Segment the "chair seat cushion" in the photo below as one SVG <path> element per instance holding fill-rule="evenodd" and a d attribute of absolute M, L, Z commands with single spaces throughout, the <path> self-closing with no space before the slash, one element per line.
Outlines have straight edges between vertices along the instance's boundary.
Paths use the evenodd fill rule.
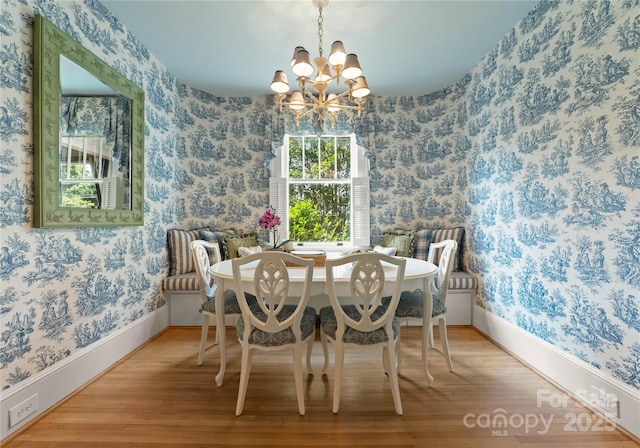
<path fill-rule="evenodd" d="M 351 343 L 359 345 L 371 345 L 386 342 L 388 341 L 384 327 L 371 332 L 362 332 L 347 326 L 342 339 L 343 343 Z M 320 325 L 325 334 L 334 339 L 336 338 L 337 324 L 337 320 L 333 308 L 329 306 L 320 309 Z M 360 314 L 354 305 L 346 305 L 342 307 L 347 316 L 355 320 L 360 319 Z M 392 326 L 394 335 L 394 339 L 398 337 L 400 327 L 398 319 L 394 317 Z M 385 309 L 381 306 L 372 317 L 373 320 L 384 313 Z"/>
<path fill-rule="evenodd" d="M 241 314 L 241 310 L 237 300 L 235 292 L 230 289 L 225 291 L 223 296 L 224 300 L 224 315 L 235 314 Z M 215 313 L 215 296 L 208 300 L 201 306 L 201 310 L 216 314 Z M 252 299 L 255 303 L 256 297 L 248 294 L 247 294 L 247 298 L 250 306 L 252 306 Z"/>
<path fill-rule="evenodd" d="M 270 333 L 254 328 L 249 337 L 249 343 L 266 347 L 279 346 L 295 343 L 295 337 L 291 328 L 275 333 Z M 302 340 L 306 339 L 315 332 L 316 310 L 311 307 L 306 307 L 303 313 L 301 321 L 301 330 Z M 285 305 L 278 316 L 279 321 L 285 320 L 292 315 L 296 308 L 296 305 Z M 237 332 L 239 340 L 243 340 L 245 324 L 244 320 L 241 316 L 236 325 Z M 266 320 L 266 315 L 256 306 L 251 308 L 254 310 L 254 314 L 261 320 Z"/>
<path fill-rule="evenodd" d="M 423 301 L 422 292 L 418 289 L 411 291 L 402 291 L 396 312 L 396 317 L 401 318 L 411 317 L 414 318 L 423 318 Z M 432 317 L 446 313 L 446 308 L 438 298 L 434 297 L 433 300 L 433 308 Z"/>

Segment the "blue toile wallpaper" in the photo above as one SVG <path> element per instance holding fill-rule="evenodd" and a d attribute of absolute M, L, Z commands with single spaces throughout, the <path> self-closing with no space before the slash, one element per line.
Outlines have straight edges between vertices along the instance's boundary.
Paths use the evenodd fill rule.
<path fill-rule="evenodd" d="M 371 162 L 372 240 L 388 229 L 465 225 L 464 269 L 477 275 L 481 284 L 476 302 L 487 310 L 635 389 L 640 389 L 640 0 L 543 1 L 514 27 L 469 74 L 442 91 L 408 97 L 374 97 L 362 119 L 342 118 L 339 127 L 356 133 Z M 98 0 L 60 2 L 53 0 L 0 0 L 0 324 L 0 373 L 2 390 L 11 387 L 164 305 L 160 283 L 167 273 L 166 230 L 207 226 L 217 229 L 253 230 L 268 199 L 269 163 L 284 131 L 293 131 L 291 123 L 275 111 L 272 98 L 223 98 L 182 85 Z M 33 203 L 33 132 L 32 128 L 33 12 L 39 12 L 145 90 L 145 226 L 135 228 L 34 229 L 31 224 Z"/>

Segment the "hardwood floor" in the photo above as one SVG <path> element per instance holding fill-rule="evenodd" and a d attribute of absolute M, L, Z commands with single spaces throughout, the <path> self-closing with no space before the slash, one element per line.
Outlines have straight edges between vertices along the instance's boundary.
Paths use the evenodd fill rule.
<path fill-rule="evenodd" d="M 298 415 L 291 359 L 288 353 L 257 354 L 254 360 L 242 417 L 234 416 L 239 378 L 240 352 L 234 328 L 227 328 L 228 362 L 224 386 L 217 388 L 214 379 L 218 366 L 218 348 L 211 344 L 202 366 L 196 365 L 200 329 L 193 327 L 172 327 L 67 399 L 26 429 L 1 444 L 5 448 L 30 447 L 235 447 L 431 447 L 599 447 L 635 447 L 640 446 L 610 424 L 569 397 L 566 407 L 552 407 L 548 399 L 538 405 L 538 392 L 545 397 L 565 397 L 562 392 L 469 327 L 449 327 L 449 337 L 455 373 L 449 373 L 436 336 L 437 349 L 430 352 L 430 367 L 435 379 L 433 387 L 428 388 L 419 365 L 421 328 L 402 327 L 403 369 L 399 384 L 405 415 L 395 415 L 389 382 L 382 370 L 381 355 L 371 351 L 347 351 L 340 411 L 336 416 L 331 412 L 333 379 L 331 366 L 327 377 L 319 375 L 323 359 L 320 341 L 315 342 L 312 362 L 317 374 L 306 379 L 306 416 Z M 506 417 L 506 426 L 491 425 L 496 412 Z"/>

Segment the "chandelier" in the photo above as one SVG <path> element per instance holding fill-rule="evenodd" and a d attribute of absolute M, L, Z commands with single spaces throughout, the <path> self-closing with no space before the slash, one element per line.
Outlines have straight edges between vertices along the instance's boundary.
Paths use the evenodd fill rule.
<path fill-rule="evenodd" d="M 362 106 L 370 91 L 357 58 L 356 54 L 347 54 L 341 41 L 335 41 L 332 45 L 328 59 L 323 56 L 323 8 L 328 5 L 329 0 L 312 0 L 313 5 L 319 9 L 318 26 L 319 56 L 314 59 L 315 69 L 311 62 L 309 52 L 302 46 L 296 46 L 291 63 L 291 68 L 297 79 L 299 90 L 293 91 L 287 100 L 287 93 L 290 89 L 285 72 L 281 70 L 276 71 L 270 88 L 276 93 L 276 99 L 281 113 L 283 106 L 288 106 L 295 114 L 297 126 L 300 118 L 312 113 L 316 113 L 315 131 L 321 130 L 326 116 L 330 117 L 332 128 L 335 124 L 335 117 L 341 109 L 357 110 L 359 117 L 362 112 Z M 333 80 L 338 86 L 342 77 L 347 90 L 340 93 L 328 93 L 329 85 Z M 310 92 L 309 87 L 313 89 L 315 93 Z M 315 72 L 315 77 L 311 78 Z"/>

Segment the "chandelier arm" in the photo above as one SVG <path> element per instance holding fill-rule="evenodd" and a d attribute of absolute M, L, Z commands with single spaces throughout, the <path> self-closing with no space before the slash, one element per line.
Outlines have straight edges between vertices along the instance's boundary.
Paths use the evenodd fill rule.
<path fill-rule="evenodd" d="M 307 83 L 311 83 L 313 86 L 313 82 L 310 78 L 306 77 L 298 77 L 297 80 L 300 88 L 304 95 L 308 91 L 307 87 Z"/>
<path fill-rule="evenodd" d="M 306 89 L 303 92 L 307 97 L 313 100 L 313 102 L 309 104 L 313 106 L 315 106 L 314 107 L 319 104 L 319 99 L 313 94 Z M 309 103 L 304 103 L 307 104 Z"/>
<path fill-rule="evenodd" d="M 304 112 L 298 114 L 298 118 L 304 117 L 311 114 L 316 109 L 310 108 L 312 109 L 309 109 Z"/>
<path fill-rule="evenodd" d="M 343 98 L 343 97 L 347 97 L 352 98 L 351 95 L 351 91 L 349 90 L 346 91 L 341 93 L 337 95 L 336 99 Z"/>
<path fill-rule="evenodd" d="M 316 108 L 317 107 L 317 103 L 307 103 L 309 102 L 295 103 L 287 102 L 283 101 L 282 104 L 282 105 L 287 106 L 293 105 L 298 106 L 303 106 L 312 108 L 312 110 Z"/>
<path fill-rule="evenodd" d="M 344 105 L 338 104 L 333 104 L 331 105 L 332 109 L 334 107 L 340 109 L 351 110 L 355 110 L 359 109 L 359 106 Z"/>

